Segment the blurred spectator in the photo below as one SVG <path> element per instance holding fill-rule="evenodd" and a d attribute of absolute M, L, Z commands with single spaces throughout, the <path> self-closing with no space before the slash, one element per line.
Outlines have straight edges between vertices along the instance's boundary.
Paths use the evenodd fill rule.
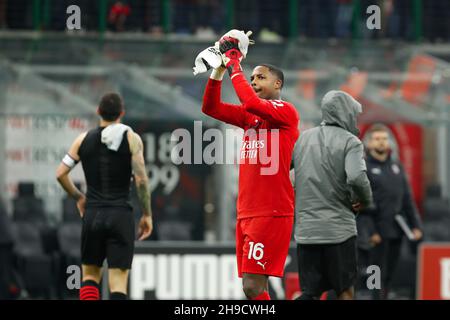
<path fill-rule="evenodd" d="M 21 29 L 19 30 L 27 29 L 31 29 L 33 21 L 32 18 L 32 1 L 24 0 L 15 0 L 13 1 L 8 1 L 6 11 L 7 16 L 6 18 L 8 27 L 12 29 Z"/>
<path fill-rule="evenodd" d="M 335 36 L 335 18 L 337 7 L 336 0 L 304 0 L 299 3 L 299 8 L 300 12 L 299 16 L 300 22 L 300 35 L 303 36 L 315 38 L 327 38 Z"/>
<path fill-rule="evenodd" d="M 67 12 L 66 14 L 67 5 L 66 1 L 57 1 L 53 3 L 52 3 L 50 15 L 51 18 L 49 27 L 51 30 L 62 31 L 66 30 L 66 26 Z M 84 22 L 82 20 L 82 28 Z"/>
<path fill-rule="evenodd" d="M 450 40 L 450 1 L 434 0 L 427 0 L 423 2 L 423 18 L 424 36 L 428 39 L 432 41 L 446 41 Z"/>
<path fill-rule="evenodd" d="M 396 0 L 381 0 L 381 29 L 379 33 L 378 33 L 380 37 L 385 37 L 388 35 L 388 31 L 389 21 L 393 13 L 394 8 L 394 4 L 392 3 Z"/>
<path fill-rule="evenodd" d="M 143 31 L 148 32 L 154 35 L 163 35 L 162 20 L 162 11 L 161 2 L 157 0 L 144 0 L 142 9 L 143 13 L 143 25 L 144 23 Z"/>
<path fill-rule="evenodd" d="M 319 30 L 318 37 L 322 38 L 326 38 L 335 37 L 334 23 L 336 14 L 336 8 L 337 4 L 336 4 L 335 0 L 319 0 L 317 6 L 318 4 L 318 24 Z"/>
<path fill-rule="evenodd" d="M 400 257 L 402 240 L 405 234 L 395 218 L 400 215 L 411 229 L 416 241 L 422 240 L 422 225 L 410 189 L 406 174 L 401 164 L 397 161 L 391 158 L 391 149 L 389 141 L 389 131 L 384 125 L 373 125 L 368 134 L 368 152 L 366 161 L 368 178 L 371 184 L 375 207 L 364 211 L 357 219 L 358 232 L 361 236 L 358 240 L 359 248 L 368 251 L 370 248 L 370 263 L 380 266 L 382 279 L 381 290 L 374 290 L 374 299 L 387 298 L 390 287 Z M 366 245 L 361 241 L 364 234 Z"/>
<path fill-rule="evenodd" d="M 284 13 L 283 10 L 282 1 L 261 1 L 258 7 L 259 17 L 259 24 L 258 29 L 262 31 L 263 30 L 269 31 L 274 34 L 278 37 L 283 33 L 283 23 L 289 20 L 289 16 L 288 12 Z"/>
<path fill-rule="evenodd" d="M 131 13 L 131 9 L 129 5 L 121 1 L 116 1 L 112 6 L 110 9 L 108 17 L 108 21 L 112 30 L 116 32 L 120 32 L 125 30 L 125 25 L 127 18 L 130 14 Z"/>
<path fill-rule="evenodd" d="M 335 23 L 336 36 L 341 38 L 345 38 L 351 36 L 351 25 L 352 21 L 353 9 L 352 0 L 336 0 L 337 4 L 337 13 Z"/>
<path fill-rule="evenodd" d="M 222 31 L 223 27 L 222 23 L 223 19 L 222 9 L 226 5 L 216 0 L 197 0 L 194 4 L 196 8 L 194 18 L 194 22 L 196 27 L 195 33 L 199 34 L 203 33 L 204 35 L 216 37 L 216 33 L 220 33 Z"/>
<path fill-rule="evenodd" d="M 388 35 L 394 39 L 413 40 L 412 23 L 412 6 L 410 0 L 393 0 L 393 11 L 388 23 Z"/>
<path fill-rule="evenodd" d="M 6 18 L 7 4 L 7 0 L 0 0 L 0 29 L 4 29 L 7 28 Z"/>
<path fill-rule="evenodd" d="M 222 32 L 224 28 L 223 21 L 223 10 L 226 5 L 222 2 L 214 0 L 213 1 L 201 0 L 174 0 L 174 19 L 173 23 L 175 32 L 181 34 L 194 34 L 201 38 L 207 39 L 216 37 L 216 34 Z"/>
<path fill-rule="evenodd" d="M 389 38 L 413 41 L 416 35 L 414 12 L 415 5 L 409 0 L 344 0 L 298 0 L 300 36 L 311 38 L 328 38 L 332 37 L 347 38 L 352 34 L 352 26 L 355 6 L 358 2 L 361 11 L 358 17 L 360 22 L 359 26 L 355 26 L 360 35 L 370 38 Z M 66 29 L 66 8 L 70 5 L 78 5 L 82 13 L 82 29 L 99 31 L 99 17 L 103 14 L 99 1 L 83 0 L 65 0 L 51 1 L 51 6 L 39 6 L 38 22 L 33 20 L 34 13 L 33 0 L 0 0 L 0 29 L 8 28 L 18 30 L 41 28 L 62 31 Z M 170 16 L 167 22 L 170 30 L 180 34 L 196 35 L 198 38 L 209 39 L 225 32 L 227 5 L 225 1 L 215 0 L 170 0 L 168 8 Z M 253 30 L 255 35 L 263 31 L 279 37 L 286 37 L 290 30 L 289 1 L 251 0 L 234 1 L 233 27 L 244 30 Z M 148 32 L 157 35 L 163 35 L 164 9 L 161 0 L 148 0 L 118 1 L 114 0 L 106 13 L 109 28 L 114 31 L 134 30 Z M 446 41 L 450 39 L 450 1 L 440 0 L 420 0 L 418 9 L 421 15 L 424 39 L 434 41 Z M 365 26 L 368 16 L 366 11 L 367 7 L 375 4 L 381 7 L 381 30 L 368 30 Z M 43 21 L 44 17 L 49 17 L 49 21 Z"/>
<path fill-rule="evenodd" d="M 241 30 L 251 30 L 255 33 L 260 30 L 259 18 L 258 11 L 254 9 L 258 7 L 260 1 L 256 0 L 242 0 L 235 3 L 235 25 Z"/>
<path fill-rule="evenodd" d="M 173 23 L 175 32 L 181 34 L 191 34 L 194 32 L 195 24 L 194 22 L 195 18 L 195 0 L 173 0 L 174 10 L 173 14 L 174 18 Z"/>

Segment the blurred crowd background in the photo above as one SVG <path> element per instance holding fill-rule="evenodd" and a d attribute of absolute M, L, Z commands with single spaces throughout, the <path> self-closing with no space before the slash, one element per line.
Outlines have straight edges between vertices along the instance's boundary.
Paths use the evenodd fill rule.
<path fill-rule="evenodd" d="M 0 0 L 0 185 L 1 189 L 0 246 L 1 267 L 11 274 L 8 287 L 0 287 L 0 297 L 66 297 L 70 294 L 65 285 L 66 266 L 79 263 L 80 224 L 74 202 L 67 198 L 55 180 L 55 171 L 73 139 L 80 133 L 96 125 L 95 109 L 100 97 L 107 91 L 117 91 L 123 96 L 126 106 L 125 123 L 131 125 L 143 138 L 151 183 L 155 231 L 149 242 L 173 241 L 194 242 L 201 244 L 228 244 L 233 242 L 238 169 L 236 165 L 174 165 L 170 160 L 171 131 L 182 127 L 194 134 L 194 121 L 202 121 L 203 132 L 208 128 L 231 129 L 202 115 L 200 106 L 207 75 L 192 76 L 194 57 L 229 29 L 253 30 L 256 42 L 242 64 L 247 74 L 259 63 L 273 63 L 284 69 L 286 82 L 283 91 L 283 99 L 293 102 L 301 116 L 301 130 L 320 123 L 320 100 L 329 89 L 340 89 L 349 92 L 363 104 L 364 114 L 359 118 L 362 134 L 374 123 L 384 123 L 390 128 L 394 153 L 404 164 L 424 226 L 424 241 L 450 242 L 450 147 L 450 0 L 283 0 L 279 1 L 253 0 L 135 0 L 131 1 L 89 0 Z M 416 270 L 418 245 L 405 242 L 394 285 L 398 298 L 416 298 Z M 66 31 L 67 7 L 75 4 L 81 8 L 81 30 Z M 367 6 L 377 4 L 381 9 L 381 30 L 370 30 L 366 28 Z M 222 96 L 225 101 L 238 102 L 228 80 L 225 80 Z M 78 167 L 72 177 L 85 189 L 82 172 Z M 140 213 L 134 192 L 136 218 Z M 14 261 L 14 267 L 5 265 L 7 260 Z M 243 133 L 233 130 L 236 137 Z"/>
<path fill-rule="evenodd" d="M 288 38 L 304 37 L 311 38 L 343 38 L 354 37 L 400 39 L 408 41 L 423 39 L 430 41 L 448 41 L 450 37 L 450 2 L 441 0 L 288 0 L 275 1 L 241 0 L 125 0 L 121 1 L 109 0 L 90 1 L 86 0 L 13 0 L 1 0 L 0 5 L 0 29 L 19 30 L 65 31 L 66 26 L 66 8 L 70 5 L 79 5 L 83 14 L 83 31 L 142 32 L 157 35 L 172 33 L 182 35 L 194 35 L 199 39 L 212 38 L 236 25 L 243 29 L 253 30 L 260 37 L 269 41 L 277 41 Z M 367 16 L 367 7 L 374 4 L 380 6 L 382 17 L 382 31 L 368 32 L 359 28 Z"/>

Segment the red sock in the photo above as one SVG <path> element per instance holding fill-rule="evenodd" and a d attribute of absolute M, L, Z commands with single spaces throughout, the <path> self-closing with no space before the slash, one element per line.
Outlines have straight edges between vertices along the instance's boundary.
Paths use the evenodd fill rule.
<path fill-rule="evenodd" d="M 250 300 L 271 300 L 270 297 L 269 293 L 267 291 L 263 291 L 261 294 Z"/>
<path fill-rule="evenodd" d="M 83 283 L 80 289 L 80 300 L 99 300 L 99 291 L 98 284 L 93 281 L 89 280 L 84 282 Z"/>

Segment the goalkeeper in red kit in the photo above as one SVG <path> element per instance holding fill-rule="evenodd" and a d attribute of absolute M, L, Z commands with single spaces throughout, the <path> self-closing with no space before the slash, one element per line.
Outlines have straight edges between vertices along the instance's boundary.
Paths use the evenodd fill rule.
<path fill-rule="evenodd" d="M 299 114 L 293 105 L 280 99 L 281 92 L 284 82 L 284 76 L 281 70 L 269 64 L 263 64 L 254 68 L 251 77 L 251 84 L 246 80 L 240 64 L 243 57 L 238 39 L 224 35 L 219 42 L 219 47 L 223 65 L 214 69 L 206 86 L 203 100 L 202 111 L 211 117 L 244 129 L 244 137 L 240 153 L 239 176 L 239 188 L 237 204 L 236 245 L 237 262 L 239 277 L 243 277 L 243 291 L 248 299 L 257 300 L 270 300 L 268 289 L 268 276 L 283 277 L 285 263 L 288 252 L 293 224 L 294 206 L 294 192 L 289 177 L 290 166 L 294 145 L 299 135 Z M 223 76 L 227 69 L 235 91 L 241 103 L 240 105 L 229 104 L 221 101 L 221 85 Z M 263 161 L 264 155 L 270 154 L 270 171 L 268 161 Z"/>

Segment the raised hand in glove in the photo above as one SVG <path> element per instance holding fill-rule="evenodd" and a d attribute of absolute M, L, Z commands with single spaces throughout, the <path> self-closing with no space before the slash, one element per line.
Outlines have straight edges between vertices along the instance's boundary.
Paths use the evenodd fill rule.
<path fill-rule="evenodd" d="M 219 49 L 222 54 L 223 65 L 226 67 L 230 75 L 231 76 L 238 72 L 242 71 L 240 63 L 244 57 L 245 59 L 248 49 L 248 45 L 255 43 L 248 38 L 252 34 L 251 30 L 246 33 L 242 31 L 235 30 L 231 30 L 221 37 L 218 43 Z"/>

